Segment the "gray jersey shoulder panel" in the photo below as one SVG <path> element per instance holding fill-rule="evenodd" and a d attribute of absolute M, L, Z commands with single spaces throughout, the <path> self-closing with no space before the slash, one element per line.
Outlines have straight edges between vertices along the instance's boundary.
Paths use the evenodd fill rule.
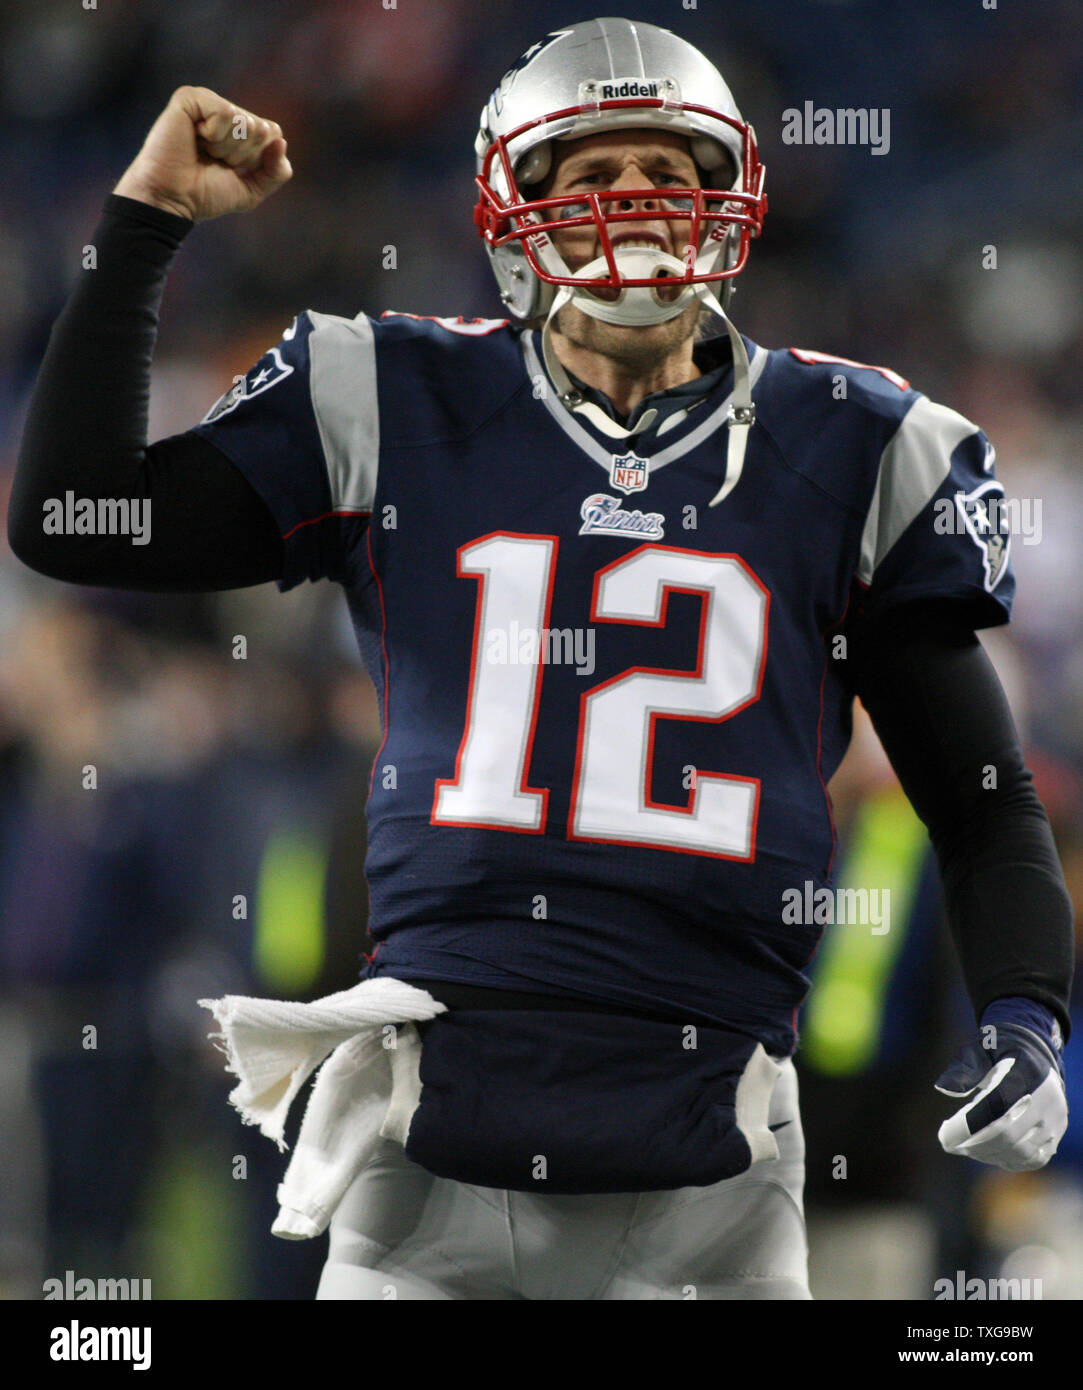
<path fill-rule="evenodd" d="M 308 311 L 313 327 L 309 340 L 311 398 L 325 457 L 334 511 L 371 511 L 374 504 L 380 443 L 375 347 L 372 323 L 364 314 L 354 319 Z"/>
<path fill-rule="evenodd" d="M 957 412 L 919 395 L 881 455 L 877 480 L 862 536 L 857 576 L 862 583 L 870 585 L 877 568 L 901 536 L 932 498 L 950 472 L 952 454 L 963 440 L 978 432 L 978 427 Z"/>

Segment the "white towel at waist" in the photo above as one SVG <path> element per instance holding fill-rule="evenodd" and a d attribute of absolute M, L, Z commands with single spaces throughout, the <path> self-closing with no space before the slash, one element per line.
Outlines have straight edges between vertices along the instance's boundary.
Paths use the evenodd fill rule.
<path fill-rule="evenodd" d="M 272 1232 L 285 1238 L 304 1239 L 323 1232 L 343 1195 L 383 1136 L 403 1142 L 421 1091 L 417 1073 L 421 1042 L 414 1027 L 386 1030 L 386 1025 L 433 1018 L 447 1009 L 423 989 L 384 975 L 308 1004 L 233 996 L 198 1002 L 213 1013 L 221 1031 L 213 1036 L 227 1057 L 227 1070 L 239 1078 L 229 1098 L 246 1123 L 253 1124 L 285 1150 L 284 1127 L 290 1104 L 312 1072 L 324 1062 L 310 1096 L 292 1158 L 277 1195 L 281 1208 Z"/>

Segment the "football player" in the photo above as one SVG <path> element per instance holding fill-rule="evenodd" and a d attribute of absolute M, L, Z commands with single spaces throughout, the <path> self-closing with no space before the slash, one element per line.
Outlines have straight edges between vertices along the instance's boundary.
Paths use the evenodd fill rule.
<path fill-rule="evenodd" d="M 767 207 L 756 137 L 713 64 L 686 41 L 650 25 L 604 18 L 544 36 L 505 75 L 484 107 L 477 140 L 476 223 L 510 317 L 496 320 L 304 313 L 191 431 L 147 445 L 145 411 L 160 297 L 169 265 L 196 221 L 254 207 L 291 177 L 282 130 L 201 87 L 177 90 L 108 203 L 95 237 L 99 268 L 82 276 L 54 331 L 31 407 L 11 507 L 11 545 L 30 566 L 72 583 L 203 590 L 328 578 L 342 584 L 384 715 L 369 804 L 372 956 L 365 976 L 408 981 L 448 1008 L 420 1025 L 415 1101 L 400 1134 L 381 1138 L 334 1211 L 322 1298 L 807 1298 L 802 1136 L 793 1063 L 795 1020 L 824 916 L 806 908 L 831 886 L 835 836 L 826 785 L 848 745 L 852 700 L 860 695 L 935 846 L 977 1033 L 937 1084 L 964 1103 L 940 1130 L 945 1149 L 1011 1170 L 1043 1166 L 1067 1124 L 1060 1058 L 1072 965 L 1071 912 L 1045 814 L 1031 786 L 1009 710 L 974 630 L 1008 621 L 1014 583 L 990 445 L 976 425 L 924 396 L 894 371 L 802 349 L 770 350 L 741 337 L 728 317 L 728 295 Z M 153 540 L 42 532 L 43 505 L 75 487 L 81 495 L 151 499 Z"/>

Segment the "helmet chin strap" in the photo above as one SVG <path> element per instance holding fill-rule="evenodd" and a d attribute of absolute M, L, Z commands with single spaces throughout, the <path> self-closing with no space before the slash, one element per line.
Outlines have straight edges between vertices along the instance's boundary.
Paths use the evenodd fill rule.
<path fill-rule="evenodd" d="M 755 408 L 751 395 L 750 365 L 743 339 L 729 319 L 718 299 L 706 283 L 695 287 L 699 298 L 724 324 L 731 344 L 733 364 L 733 387 L 728 414 L 728 431 L 725 475 L 721 486 L 709 503 L 710 507 L 718 506 L 733 490 L 741 478 L 749 432 L 755 421 Z"/>
<path fill-rule="evenodd" d="M 621 426 L 596 405 L 583 399 L 555 353 L 551 340 L 556 314 L 569 302 L 592 317 L 617 325 L 640 326 L 665 322 L 684 312 L 696 297 L 725 325 L 732 349 L 734 380 L 730 407 L 725 476 L 721 486 L 708 505 L 714 507 L 724 500 L 738 483 L 742 472 L 748 433 L 755 419 L 750 383 L 750 365 L 743 341 L 708 284 L 683 286 L 674 300 L 661 300 L 656 287 L 642 286 L 623 289 L 616 300 L 601 300 L 584 286 L 559 286 L 541 333 L 543 361 L 565 407 L 582 416 L 611 439 L 625 442 L 655 422 L 658 411 L 650 408 L 631 429 Z M 684 263 L 665 253 L 639 248 L 619 249 L 614 253 L 621 271 L 628 278 L 651 278 L 663 270 L 679 275 L 687 273 Z M 576 278 L 589 282 L 609 273 L 604 256 L 575 272 Z"/>

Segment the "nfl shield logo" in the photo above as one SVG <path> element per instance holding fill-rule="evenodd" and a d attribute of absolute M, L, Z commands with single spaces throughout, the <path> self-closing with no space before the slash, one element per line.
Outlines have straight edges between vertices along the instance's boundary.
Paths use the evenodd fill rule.
<path fill-rule="evenodd" d="M 649 461 L 631 453 L 623 456 L 613 455 L 610 473 L 610 480 L 612 487 L 627 494 L 645 490 L 648 480 Z"/>

